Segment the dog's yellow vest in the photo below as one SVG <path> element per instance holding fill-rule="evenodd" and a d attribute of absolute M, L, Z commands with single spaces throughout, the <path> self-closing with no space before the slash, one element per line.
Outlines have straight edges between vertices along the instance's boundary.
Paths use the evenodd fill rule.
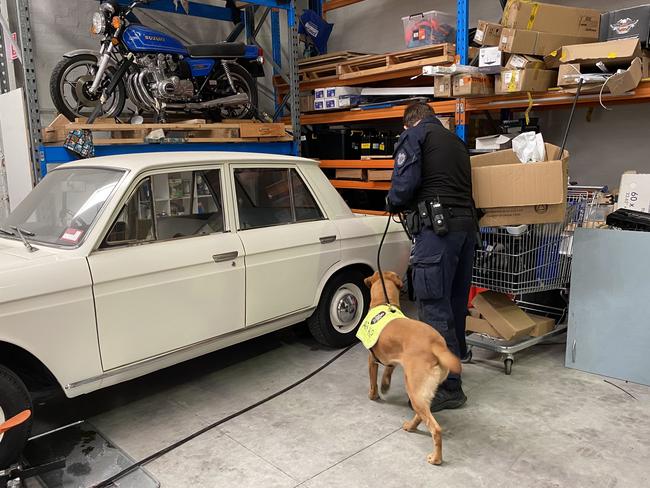
<path fill-rule="evenodd" d="M 356 336 L 363 344 L 368 349 L 372 348 L 377 342 L 383 329 L 393 320 L 399 318 L 405 318 L 405 315 L 396 307 L 392 305 L 381 305 L 370 309 L 357 332 Z"/>

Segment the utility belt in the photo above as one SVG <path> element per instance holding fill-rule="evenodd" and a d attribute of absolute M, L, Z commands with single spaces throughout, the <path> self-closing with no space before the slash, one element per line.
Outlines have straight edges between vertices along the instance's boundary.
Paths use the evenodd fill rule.
<path fill-rule="evenodd" d="M 475 208 L 445 206 L 437 201 L 428 201 L 422 201 L 417 204 L 417 211 L 411 211 L 406 213 L 406 227 L 410 235 L 414 235 L 418 234 L 426 227 L 430 227 L 436 235 L 443 236 L 452 231 L 473 231 L 478 229 L 478 220 Z"/>

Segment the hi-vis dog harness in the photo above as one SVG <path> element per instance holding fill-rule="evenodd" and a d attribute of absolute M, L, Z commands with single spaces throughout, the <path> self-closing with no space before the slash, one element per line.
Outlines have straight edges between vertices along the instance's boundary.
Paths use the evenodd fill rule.
<path fill-rule="evenodd" d="M 407 318 L 399 309 L 393 305 L 381 305 L 373 308 L 367 314 L 357 332 L 356 336 L 369 351 L 377 342 L 383 329 L 392 321 L 398 318 Z"/>

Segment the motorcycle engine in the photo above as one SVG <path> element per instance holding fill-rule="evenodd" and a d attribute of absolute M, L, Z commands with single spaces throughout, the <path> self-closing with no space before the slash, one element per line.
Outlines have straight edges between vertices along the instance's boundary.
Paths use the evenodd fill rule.
<path fill-rule="evenodd" d="M 182 79 L 178 76 L 180 72 L 179 63 L 170 55 L 159 54 L 157 55 L 147 55 L 139 59 L 139 63 L 147 74 L 148 86 L 153 97 L 160 100 L 190 100 L 194 94 L 194 85 L 192 81 L 188 79 Z"/>

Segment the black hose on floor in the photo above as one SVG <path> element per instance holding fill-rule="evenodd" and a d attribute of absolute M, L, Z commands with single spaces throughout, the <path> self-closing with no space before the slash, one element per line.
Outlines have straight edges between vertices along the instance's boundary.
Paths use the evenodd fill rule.
<path fill-rule="evenodd" d="M 355 346 L 357 342 L 347 347 L 318 368 L 299 380 L 279 391 L 243 409 L 217 421 L 158 451 L 135 463 L 131 466 L 117 473 L 109 478 L 94 485 L 90 488 L 106 488 L 111 487 L 113 483 L 143 466 L 157 459 L 199 436 L 223 424 L 252 410 L 289 391 L 310 379 L 337 360 Z"/>

